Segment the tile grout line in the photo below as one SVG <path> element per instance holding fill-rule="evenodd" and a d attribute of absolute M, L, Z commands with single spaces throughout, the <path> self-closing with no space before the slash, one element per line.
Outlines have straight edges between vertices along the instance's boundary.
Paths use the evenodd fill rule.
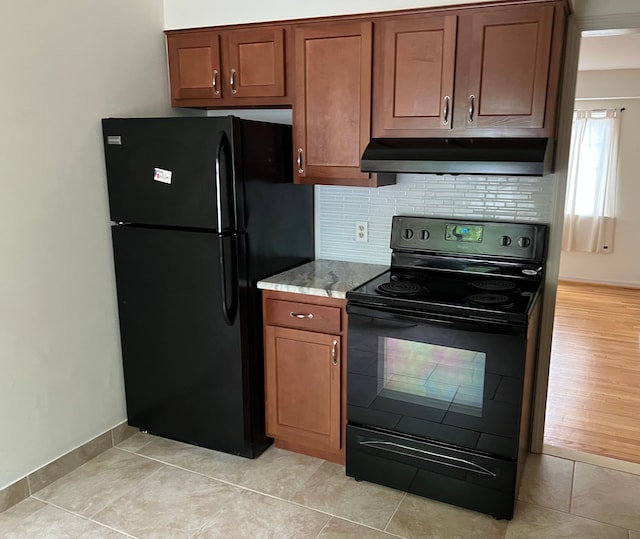
<path fill-rule="evenodd" d="M 519 502 L 527 505 L 531 505 L 544 510 L 575 518 L 610 527 L 615 528 L 622 530 L 628 530 L 630 529 L 617 524 L 613 524 L 609 522 L 604 522 L 591 517 L 566 512 L 562 510 L 553 508 L 546 506 L 542 506 L 533 502 L 519 500 Z M 515 518 L 507 522 L 512 523 Z"/>
<path fill-rule="evenodd" d="M 190 535 L 189 535 L 188 539 L 191 539 L 201 532 L 209 523 L 209 521 L 206 521 L 196 530 Z"/>
<path fill-rule="evenodd" d="M 387 532 L 387 528 L 397 513 L 400 507 L 400 506 L 406 498 L 407 496 L 407 492 L 403 492 L 399 502 L 397 506 L 388 520 L 383 529 L 383 531 Z"/>
<path fill-rule="evenodd" d="M 387 530 L 388 526 L 398 512 L 401 504 L 407 497 L 407 493 L 403 492 L 400 500 L 393 513 L 383 528 L 379 528 L 360 522 L 352 520 L 346 517 L 313 507 L 285 498 L 280 497 L 276 495 L 256 490 L 252 488 L 186 468 L 163 460 L 124 449 L 116 448 L 136 455 L 186 472 L 191 473 L 246 491 L 263 496 L 309 510 L 342 520 L 374 530 L 379 531 L 404 539 L 403 536 L 397 535 Z M 567 512 L 533 503 L 535 505 L 558 513 L 567 514 L 590 521 L 615 527 L 622 529 L 628 529 L 617 525 L 587 517 L 571 513 L 571 509 L 573 492 L 573 483 L 575 476 L 575 462 L 572 461 L 572 484 L 570 496 L 570 503 L 569 512 Z"/>
<path fill-rule="evenodd" d="M 403 492 L 400 500 L 396 508 L 384 528 L 378 528 L 338 515 L 297 502 L 271 494 L 255 490 L 251 488 L 211 476 L 151 457 L 134 453 L 139 456 L 186 472 L 191 473 L 216 481 L 250 492 L 290 504 L 335 518 L 347 521 L 374 530 L 383 532 L 401 539 L 407 539 L 402 536 L 390 532 L 386 529 L 393 518 L 397 513 L 401 504 L 407 498 L 407 493 Z M 593 518 L 575 514 L 548 507 L 543 506 L 533 503 L 531 504 L 554 512 L 566 515 L 617 528 L 627 530 L 629 529 L 618 525 L 600 521 Z M 573 493 L 573 481 L 576 472 L 572 472 L 572 481 L 571 498 Z M 572 502 L 570 498 L 570 511 Z M 575 470 L 575 461 L 573 467 Z"/>
<path fill-rule="evenodd" d="M 60 506 L 52 502 L 39 498 L 35 495 L 32 495 L 31 498 L 40 501 L 48 506 L 53 507 L 73 516 L 77 517 L 85 521 L 90 522 L 104 528 L 108 529 L 125 536 L 134 539 L 138 539 L 137 536 L 134 536 L 124 531 L 110 526 L 95 520 L 93 518 L 82 515 L 62 506 Z"/>
<path fill-rule="evenodd" d="M 315 539 L 318 539 L 321 535 L 322 533 L 327 527 L 333 518 L 331 515 L 325 524 L 324 524 L 317 534 L 316 533 Z"/>
<path fill-rule="evenodd" d="M 105 505 L 93 512 L 91 517 L 87 517 L 69 510 L 67 511 L 97 523 L 102 524 L 92 518 L 120 499 L 127 495 L 136 488 L 147 481 L 152 477 L 160 472 L 166 465 L 165 463 L 158 461 L 162 466 L 134 485 L 127 489 L 119 496 L 113 500 L 110 501 Z M 45 489 L 42 489 L 30 496 L 39 501 L 58 507 L 57 505 L 37 496 L 40 491 Z M 95 459 L 92 459 L 77 469 L 78 469 Z M 61 479 L 67 476 L 63 476 Z M 65 508 L 59 507 L 63 509 Z"/>
<path fill-rule="evenodd" d="M 227 481 L 173 464 L 162 460 L 121 448 L 115 447 L 121 451 L 159 463 L 165 467 L 174 468 L 231 486 L 240 490 L 253 492 L 258 495 L 273 499 L 321 514 L 327 515 L 329 518 L 318 534 L 325 530 L 332 518 L 355 524 L 374 531 L 380 531 L 391 536 L 403 539 L 401 536 L 387 531 L 387 527 L 399 511 L 400 506 L 407 497 L 408 493 L 403 493 L 392 515 L 382 529 L 308 506 L 275 495 L 262 492 L 231 482 Z M 569 514 L 575 517 L 627 531 L 627 538 L 630 539 L 633 530 L 627 527 L 600 521 L 594 518 L 573 514 L 573 498 L 576 486 L 576 462 L 572 460 L 572 471 L 570 487 Z M 57 508 L 91 522 L 104 528 L 110 529 L 131 538 L 136 539 L 136 537 L 125 532 L 114 528 L 85 516 L 59 506 L 55 504 L 32 495 L 31 497 L 47 505 Z M 162 467 L 138 483 L 135 488 L 163 469 Z M 540 506 L 557 513 L 567 514 L 566 512 L 546 507 Z M 118 497 L 93 515 L 106 508 L 121 497 Z M 128 491 L 122 495 L 127 495 Z"/>
<path fill-rule="evenodd" d="M 27 496 L 1 511 L 0 514 L 32 496 L 50 484 L 64 477 L 111 448 L 115 448 L 114 430 L 125 423 L 121 423 L 115 426 L 82 444 L 53 460 L 28 473 L 24 476 L 5 488 L 7 489 L 23 480 L 26 481 L 27 491 Z M 85 462 L 74 467 L 50 483 L 39 488 L 34 493 L 32 482 L 32 476 L 63 458 L 68 456 L 77 451 L 79 451 L 84 447 L 109 432 L 110 445 L 108 448 L 95 455 Z M 0 489 L 1 492 L 6 489 Z"/>
<path fill-rule="evenodd" d="M 576 471 L 576 467 L 577 463 L 574 459 L 572 466 L 572 471 L 571 486 L 570 490 L 569 509 L 568 513 L 573 514 L 572 509 L 573 511 L 573 498 L 575 487 Z"/>
<path fill-rule="evenodd" d="M 136 455 L 159 463 L 168 466 L 212 480 L 246 491 L 306 509 L 335 518 L 350 522 L 376 531 L 380 531 L 402 539 L 407 538 L 386 531 L 386 524 L 384 528 L 378 528 L 338 515 L 297 502 L 268 493 L 262 492 L 233 482 L 208 475 L 197 471 L 191 470 L 175 464 L 164 461 L 160 459 L 116 447 L 116 448 Z M 388 524 L 398 510 L 400 504 L 407 494 L 404 493 L 393 514 L 387 523 Z"/>
<path fill-rule="evenodd" d="M 343 518 L 327 512 L 304 505 L 300 503 L 272 494 L 259 491 L 246 486 L 240 485 L 231 481 L 212 476 L 207 474 L 186 468 L 179 465 L 161 460 L 161 459 L 141 454 L 124 449 L 120 449 L 122 450 L 143 458 L 177 469 L 215 481 L 243 490 L 284 502 L 331 516 L 337 516 L 337 518 Z"/>

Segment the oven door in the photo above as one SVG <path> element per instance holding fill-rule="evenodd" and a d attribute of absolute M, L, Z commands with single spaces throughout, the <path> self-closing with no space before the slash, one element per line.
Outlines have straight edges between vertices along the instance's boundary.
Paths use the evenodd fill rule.
<path fill-rule="evenodd" d="M 390 307 L 371 307 L 350 303 L 346 306 L 348 314 L 347 399 L 347 418 L 350 425 L 380 429 L 425 440 L 442 442 L 496 456 L 517 459 L 525 372 L 527 328 L 420 313 L 413 313 Z"/>

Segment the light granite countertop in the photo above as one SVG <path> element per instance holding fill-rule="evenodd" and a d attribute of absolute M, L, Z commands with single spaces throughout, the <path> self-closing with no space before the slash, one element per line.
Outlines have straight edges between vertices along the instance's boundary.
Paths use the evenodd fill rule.
<path fill-rule="evenodd" d="M 257 285 L 259 289 L 263 289 L 338 298 L 346 298 L 346 292 L 366 282 L 387 270 L 389 266 L 381 265 L 320 259 L 305 264 L 259 281 Z"/>

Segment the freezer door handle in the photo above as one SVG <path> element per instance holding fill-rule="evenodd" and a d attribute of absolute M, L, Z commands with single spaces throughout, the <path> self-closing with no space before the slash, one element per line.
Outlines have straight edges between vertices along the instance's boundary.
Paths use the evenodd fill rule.
<path fill-rule="evenodd" d="M 236 282 L 238 269 L 237 260 L 237 235 L 218 235 L 219 248 L 221 300 L 222 313 L 225 321 L 230 327 L 234 324 L 238 305 L 237 286 Z M 232 247 L 229 258 L 227 258 L 225 243 L 228 239 L 232 243 Z"/>
<path fill-rule="evenodd" d="M 231 160 L 230 143 L 225 132 L 221 131 L 216 151 L 215 162 L 215 179 L 217 214 L 217 224 L 218 234 L 226 230 L 237 230 L 237 220 L 235 215 L 236 199 L 235 185 L 231 176 L 233 174 Z"/>

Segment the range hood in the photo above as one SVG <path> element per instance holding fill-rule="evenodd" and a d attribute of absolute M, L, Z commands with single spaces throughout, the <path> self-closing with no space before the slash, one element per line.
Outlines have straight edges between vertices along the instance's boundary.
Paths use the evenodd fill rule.
<path fill-rule="evenodd" d="M 551 172 L 551 167 L 553 144 L 551 139 L 543 138 L 431 138 L 427 139 L 411 138 L 373 138 L 365 150 L 361 159 L 361 171 L 366 172 L 393 174 L 403 173 L 485 175 L 541 176 Z"/>

